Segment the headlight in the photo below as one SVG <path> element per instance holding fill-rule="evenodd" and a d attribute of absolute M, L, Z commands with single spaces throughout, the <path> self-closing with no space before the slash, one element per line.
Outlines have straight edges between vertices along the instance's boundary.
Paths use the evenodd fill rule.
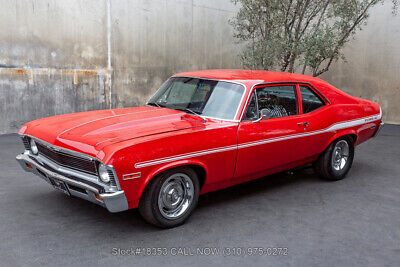
<path fill-rule="evenodd" d="M 99 177 L 101 181 L 105 183 L 109 183 L 110 181 L 110 177 L 107 170 L 106 166 L 104 164 L 100 164 L 99 167 Z"/>
<path fill-rule="evenodd" d="M 34 140 L 32 139 L 31 138 L 30 144 L 31 152 L 36 155 L 37 153 L 38 155 L 38 149 Z"/>

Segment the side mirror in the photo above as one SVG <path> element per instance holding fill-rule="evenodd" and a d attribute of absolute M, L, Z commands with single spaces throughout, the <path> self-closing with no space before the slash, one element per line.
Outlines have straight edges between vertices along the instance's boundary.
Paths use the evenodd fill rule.
<path fill-rule="evenodd" d="M 262 109 L 260 112 L 262 117 L 265 119 L 268 119 L 272 117 L 272 112 L 271 114 L 270 110 L 266 109 Z"/>
<path fill-rule="evenodd" d="M 258 119 L 254 121 L 253 122 L 253 123 L 257 123 L 264 119 L 265 120 L 269 119 L 269 117 L 270 119 L 272 115 L 271 112 L 267 109 L 263 109 L 260 111 L 260 115 Z"/>

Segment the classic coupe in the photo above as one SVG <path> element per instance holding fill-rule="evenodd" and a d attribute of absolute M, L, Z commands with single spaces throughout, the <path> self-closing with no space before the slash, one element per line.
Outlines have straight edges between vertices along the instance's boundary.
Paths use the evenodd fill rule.
<path fill-rule="evenodd" d="M 34 173 L 57 189 L 69 195 L 90 201 L 106 208 L 111 212 L 118 212 L 137 207 L 144 220 L 159 227 L 168 228 L 182 224 L 192 213 L 198 202 L 199 195 L 272 174 L 305 165 L 312 165 L 319 176 L 330 181 L 344 179 L 352 164 L 354 155 L 354 147 L 375 136 L 382 126 L 382 110 L 377 103 L 351 96 L 320 79 L 303 75 L 276 72 L 244 70 L 205 70 L 176 74 L 166 81 L 145 106 L 84 112 L 39 119 L 26 124 L 18 131 L 26 150 L 16 158 L 24 170 Z"/>

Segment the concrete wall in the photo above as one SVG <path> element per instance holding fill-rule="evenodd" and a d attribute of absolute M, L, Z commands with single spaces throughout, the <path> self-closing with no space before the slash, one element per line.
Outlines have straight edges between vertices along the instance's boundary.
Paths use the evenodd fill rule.
<path fill-rule="evenodd" d="M 357 33 L 355 39 L 350 42 L 344 50 L 347 62 L 340 61 L 333 65 L 329 72 L 320 77 L 326 80 L 342 90 L 354 96 L 376 101 L 380 104 L 383 110 L 383 117 L 385 122 L 400 124 L 400 10 L 397 16 L 392 15 L 392 9 L 391 1 L 387 1 L 384 5 L 378 5 L 372 9 L 369 19 L 363 30 Z"/>
<path fill-rule="evenodd" d="M 235 7 L 227 0 L 179 0 L 175 1 L 157 0 L 147 1 L 118 0 L 120 1 L 112 1 L 111 11 L 112 17 L 112 64 L 115 70 L 113 78 L 113 106 L 118 107 L 137 105 L 144 103 L 165 80 L 174 73 L 189 70 L 213 68 L 232 68 L 240 65 L 237 55 L 239 52 L 238 47 L 234 45 L 231 28 L 228 23 L 228 19 L 235 14 Z"/>
<path fill-rule="evenodd" d="M 237 9 L 229 0 L 25 0 L 0 0 L 0 134 L 16 132 L 21 125 L 28 121 L 45 116 L 88 110 L 141 105 L 172 73 L 189 70 L 213 68 L 241 68 L 238 56 L 240 48 L 233 39 L 228 19 L 234 15 Z M 374 7 L 368 25 L 346 49 L 348 63 L 336 63 L 330 72 L 323 77 L 338 87 L 354 95 L 378 101 L 384 108 L 385 120 L 400 123 L 399 97 L 400 71 L 400 16 L 391 17 L 389 5 Z"/>
<path fill-rule="evenodd" d="M 26 122 L 41 117 L 65 113 L 114 107 L 136 106 L 144 103 L 165 80 L 174 73 L 189 70 L 211 68 L 231 68 L 241 66 L 238 60 L 239 46 L 235 45 L 228 19 L 235 14 L 236 7 L 228 0 L 109 0 L 0 0 L 0 104 L 0 134 L 15 132 Z"/>

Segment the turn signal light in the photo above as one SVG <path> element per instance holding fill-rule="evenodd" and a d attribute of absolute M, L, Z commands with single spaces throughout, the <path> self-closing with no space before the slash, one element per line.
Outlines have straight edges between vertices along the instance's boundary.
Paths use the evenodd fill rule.
<path fill-rule="evenodd" d="M 25 162 L 26 166 L 30 169 L 34 169 L 33 168 L 30 164 L 26 163 Z"/>
<path fill-rule="evenodd" d="M 103 201 L 99 194 L 94 194 L 95 197 L 98 201 L 103 202 Z"/>
<path fill-rule="evenodd" d="M 134 173 L 125 175 L 123 175 L 123 180 L 136 179 L 140 178 L 141 177 L 141 173 L 139 171 L 138 173 Z"/>

